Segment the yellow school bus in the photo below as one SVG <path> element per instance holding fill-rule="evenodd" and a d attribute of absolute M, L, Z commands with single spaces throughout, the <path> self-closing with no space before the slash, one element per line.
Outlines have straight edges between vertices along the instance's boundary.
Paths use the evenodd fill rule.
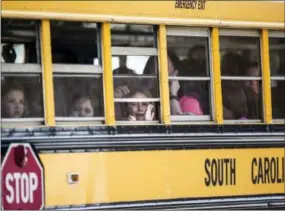
<path fill-rule="evenodd" d="M 10 143 L 30 143 L 41 161 L 44 171 L 44 209 L 71 210 L 125 208 L 183 208 L 196 209 L 219 208 L 279 208 L 285 206 L 284 171 L 284 82 L 285 63 L 284 14 L 284 1 L 219 1 L 197 0 L 145 1 L 13 1 L 4 0 L 2 4 L 1 31 L 1 155 L 5 155 Z"/>

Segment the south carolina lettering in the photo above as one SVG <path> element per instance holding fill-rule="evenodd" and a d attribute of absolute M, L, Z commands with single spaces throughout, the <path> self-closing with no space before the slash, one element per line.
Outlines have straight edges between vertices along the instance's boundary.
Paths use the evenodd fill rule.
<path fill-rule="evenodd" d="M 255 184 L 269 184 L 280 183 L 284 183 L 284 178 L 285 166 L 284 157 L 266 157 L 262 158 L 261 157 L 257 158 L 253 158 L 251 166 L 251 173 L 252 183 Z"/>
<path fill-rule="evenodd" d="M 206 2 L 206 0 L 176 0 L 175 3 L 175 8 L 184 9 L 189 9 L 196 10 L 194 9 L 201 10 L 205 10 Z"/>
<path fill-rule="evenodd" d="M 208 186 L 223 186 L 236 185 L 236 159 L 234 158 L 224 158 L 222 159 L 206 159 L 204 164 L 206 176 L 205 179 L 205 185 Z"/>

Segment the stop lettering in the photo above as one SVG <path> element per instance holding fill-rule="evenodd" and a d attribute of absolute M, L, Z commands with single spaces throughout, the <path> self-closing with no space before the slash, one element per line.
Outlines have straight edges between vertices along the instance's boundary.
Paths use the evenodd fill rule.
<path fill-rule="evenodd" d="M 4 210 L 15 210 L 19 209 L 26 210 L 39 210 L 43 208 L 44 204 L 43 174 L 43 169 L 41 165 L 30 144 L 11 144 L 5 157 L 3 161 L 2 174 L 3 193 L 2 194 L 2 205 Z"/>

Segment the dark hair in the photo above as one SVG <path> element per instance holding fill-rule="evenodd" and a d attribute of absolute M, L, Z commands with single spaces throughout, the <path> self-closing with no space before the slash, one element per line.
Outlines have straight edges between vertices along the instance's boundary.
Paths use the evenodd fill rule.
<path fill-rule="evenodd" d="M 94 111 L 94 114 L 95 116 L 96 106 L 97 108 L 95 100 L 90 97 L 91 96 L 85 95 L 75 95 L 72 99 L 72 105 L 70 109 L 70 113 L 72 113 L 74 106 L 75 103 L 80 99 L 90 100 L 91 104 L 92 107 Z"/>
<path fill-rule="evenodd" d="M 93 100 L 90 96 L 86 95 L 82 95 L 76 94 L 78 95 L 74 95 L 72 99 L 72 104 L 73 104 L 77 101 L 79 100 L 77 99 L 89 99 L 91 102 L 92 103 L 96 102 L 94 101 Z"/>
<path fill-rule="evenodd" d="M 260 106 L 260 100 L 261 98 L 257 95 L 255 93 L 252 89 L 247 87 L 243 87 L 243 92 L 244 90 L 247 102 L 248 114 L 248 119 L 256 119 L 260 118 L 261 113 Z"/>
<path fill-rule="evenodd" d="M 143 71 L 143 74 L 148 74 L 148 75 L 156 73 L 156 71 L 158 68 L 156 62 L 156 57 L 154 56 L 150 56 L 148 60 Z M 167 52 L 168 56 L 172 63 L 175 69 L 177 69 L 179 71 L 181 67 L 180 66 L 180 60 L 178 56 L 170 49 L 168 49 Z"/>
<path fill-rule="evenodd" d="M 249 68 L 251 64 L 250 62 L 247 58 L 236 53 L 230 52 L 226 54 L 225 54 L 222 60 L 221 70 L 222 74 L 222 75 L 241 76 L 246 76 L 247 74 L 248 66 Z"/>
<path fill-rule="evenodd" d="M 138 85 L 137 83 L 141 80 L 137 80 L 137 78 L 115 78 L 114 81 L 114 87 L 115 89 L 120 86 L 127 86 L 130 90 L 133 87 Z M 113 71 L 114 74 L 123 74 L 132 75 L 136 76 L 137 75 L 133 69 L 130 69 L 125 66 L 121 66 Z"/>
<path fill-rule="evenodd" d="M 18 90 L 24 93 L 25 95 L 25 92 L 23 86 L 18 82 L 14 80 L 10 81 L 4 82 L 6 83 L 2 86 L 1 91 L 1 95 L 2 97 L 6 95 L 7 93 L 11 91 Z"/>
<path fill-rule="evenodd" d="M 246 75 L 244 76 L 249 76 L 249 69 L 252 68 L 258 68 L 259 67 L 258 62 L 248 61 L 247 63 L 247 67 L 244 73 L 242 69 L 241 71 L 242 73 L 241 74 L 242 76 Z"/>
<path fill-rule="evenodd" d="M 204 45 L 194 45 L 193 47 L 188 50 L 188 59 L 193 59 L 193 54 L 195 51 L 199 51 L 200 50 L 205 51 L 206 49 Z"/>
<path fill-rule="evenodd" d="M 131 69 L 127 68 L 129 67 L 123 66 L 121 66 L 113 70 L 113 74 L 127 74 L 134 75 L 135 73 L 135 71 Z"/>
<path fill-rule="evenodd" d="M 175 69 L 179 71 L 178 72 L 180 71 L 181 67 L 181 62 L 178 56 L 170 49 L 168 49 L 168 56 L 172 63 Z"/>
<path fill-rule="evenodd" d="M 254 68 L 252 67 L 257 68 L 259 66 L 258 63 L 259 62 L 252 61 L 250 62 L 249 63 L 248 68 Z"/>
<path fill-rule="evenodd" d="M 202 64 L 198 61 L 194 59 L 190 60 L 187 59 L 182 63 L 182 67 L 180 72 L 179 70 L 179 76 L 200 76 L 204 69 L 205 68 L 203 64 Z M 202 84 L 196 81 L 180 81 L 180 88 L 178 92 L 178 96 L 181 97 L 185 95 L 190 96 L 188 95 L 193 96 L 194 92 L 195 94 L 195 95 L 199 96 L 205 91 L 202 87 L 204 86 Z"/>
<path fill-rule="evenodd" d="M 150 56 L 146 63 L 145 67 L 143 71 L 143 74 L 150 75 L 156 73 L 157 68 L 158 70 L 156 58 L 155 56 Z"/>
<path fill-rule="evenodd" d="M 223 106 L 224 106 L 232 112 L 233 116 L 234 119 L 238 119 L 242 117 L 248 117 L 248 107 L 247 98 L 246 94 L 242 88 L 238 88 L 238 89 L 231 87 L 226 87 L 228 88 L 222 87 L 224 88 L 222 92 L 223 102 Z"/>
<path fill-rule="evenodd" d="M 183 62 L 181 64 L 181 70 L 179 72 L 179 76 L 204 76 L 205 74 L 204 75 L 206 68 L 206 62 L 201 62 L 195 59 L 185 59 L 187 60 L 183 60 Z"/>
<path fill-rule="evenodd" d="M 55 63 L 62 63 L 71 64 L 75 64 L 79 62 L 76 53 L 74 53 L 71 49 L 67 48 L 66 47 L 62 45 L 58 45 L 52 49 L 52 62 Z"/>

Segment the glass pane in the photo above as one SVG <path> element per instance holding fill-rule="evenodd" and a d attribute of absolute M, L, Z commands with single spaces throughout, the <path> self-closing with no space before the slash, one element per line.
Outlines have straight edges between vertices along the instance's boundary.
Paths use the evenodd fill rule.
<path fill-rule="evenodd" d="M 94 23 L 75 22 L 55 21 L 51 21 L 51 29 L 52 59 L 53 63 L 78 64 L 95 64 L 96 59 L 98 59 L 97 63 L 101 64 L 100 46 L 100 42 L 98 24 Z"/>
<path fill-rule="evenodd" d="M 32 20 L 3 19 L 1 21 L 1 55 L 1 63 L 40 63 L 40 54 L 39 43 L 37 42 L 38 28 L 38 21 Z"/>
<path fill-rule="evenodd" d="M 224 119 L 229 120 L 261 119 L 262 117 L 261 85 L 261 81 L 222 81 L 222 97 L 223 101 Z"/>
<path fill-rule="evenodd" d="M 272 96 L 272 113 L 273 119 L 285 119 L 285 101 L 284 94 L 285 86 L 285 82 L 284 80 L 282 81 L 271 81 L 274 82 L 275 86 L 271 88 Z"/>
<path fill-rule="evenodd" d="M 177 76 L 210 76 L 209 64 L 208 51 L 209 53 L 208 44 L 208 37 L 197 37 L 167 36 L 168 56 L 172 63 L 169 68 L 169 72 L 172 65 L 177 71 Z M 176 61 L 178 56 L 180 62 Z"/>
<path fill-rule="evenodd" d="M 114 52 L 112 56 L 112 64 L 114 79 L 114 94 L 115 100 L 121 98 L 159 98 L 158 73 L 158 61 L 157 56 L 151 56 L 150 52 L 156 47 L 154 26 L 150 25 L 120 24 L 111 24 L 111 35 L 112 47 L 126 47 L 126 55 L 118 55 Z M 158 103 L 154 102 L 117 102 L 115 105 L 116 120 L 156 120 L 159 109 L 157 109 Z M 149 104 L 154 114 L 154 116 L 145 119 L 145 114 Z M 140 51 L 140 47 L 149 48 L 149 52 Z M 132 111 L 137 109 L 139 111 Z"/>
<path fill-rule="evenodd" d="M 232 37 L 220 36 L 220 44 L 221 66 L 221 70 L 222 76 L 252 76 L 253 73 L 249 70 L 251 66 L 255 66 L 260 75 L 260 39 L 257 37 Z"/>
<path fill-rule="evenodd" d="M 151 93 L 148 89 L 140 87 L 141 88 L 135 88 L 129 91 L 124 97 L 125 98 L 132 98 L 129 100 L 133 100 L 133 102 L 127 101 L 129 102 L 121 102 L 115 103 L 115 106 L 116 120 L 133 121 L 151 121 L 156 120 L 158 119 L 159 103 L 157 102 L 150 102 L 146 101 L 149 100 L 153 97 Z"/>
<path fill-rule="evenodd" d="M 124 103 L 115 103 L 115 107 L 116 119 L 118 121 L 157 121 L 159 118 L 158 113 L 159 115 L 159 103 L 157 102 L 126 102 Z"/>
<path fill-rule="evenodd" d="M 210 77 L 209 55 L 208 42 L 208 37 L 198 37 L 176 36 L 167 36 L 168 58 L 168 74 L 172 77 Z M 170 105 L 171 115 L 210 115 L 210 85 L 209 87 L 210 81 L 202 81 L 194 80 L 190 81 L 170 79 L 169 83 L 170 99 Z"/>
<path fill-rule="evenodd" d="M 142 88 L 142 87 L 148 90 L 151 94 L 152 98 L 159 98 L 159 94 L 158 89 L 159 91 L 159 86 L 158 82 L 156 78 L 146 78 L 128 77 L 125 77 L 121 78 L 114 78 L 114 97 L 117 98 L 122 98 L 126 97 L 129 93 L 138 88 Z"/>
<path fill-rule="evenodd" d="M 116 75 L 118 74 L 123 75 L 131 75 L 136 76 L 148 74 L 146 75 L 157 75 L 157 67 L 155 66 L 150 69 L 150 65 L 156 65 L 154 64 L 147 64 L 148 61 L 151 60 L 155 59 L 154 62 L 157 63 L 157 57 L 156 55 L 154 59 L 149 56 L 126 56 L 128 55 L 119 56 L 113 55 L 112 60 L 113 74 Z"/>
<path fill-rule="evenodd" d="M 32 76 L 30 77 L 26 76 L 24 77 L 17 76 L 13 77 L 9 76 L 2 76 L 1 81 L 1 95 L 2 99 L 1 104 L 1 113 L 2 118 L 28 118 L 43 117 L 44 114 L 43 109 L 43 103 L 42 84 L 41 77 Z"/>
<path fill-rule="evenodd" d="M 181 110 L 184 115 L 210 115 L 210 99 L 209 95 L 210 91 L 209 81 L 179 81 L 180 87 L 178 94 L 179 102 Z M 170 101 L 170 104 L 175 103 L 175 102 Z M 170 90 L 171 88 L 171 81 L 170 83 Z"/>
<path fill-rule="evenodd" d="M 111 24 L 111 38 L 112 46 L 123 47 L 156 47 L 155 44 L 154 30 L 152 25 L 144 25 L 124 24 Z"/>
<path fill-rule="evenodd" d="M 271 76 L 285 76 L 285 38 L 271 38 L 269 39 L 270 55 L 270 62 Z"/>
<path fill-rule="evenodd" d="M 260 58 L 260 37 L 232 37 L 220 36 L 221 70 L 222 76 L 226 76 L 245 77 L 261 77 Z M 262 88 L 261 84 L 261 80 L 246 80 L 235 81 L 222 79 L 223 111 L 224 109 L 224 119 L 229 120 L 262 119 L 262 97 L 261 92 Z"/>
<path fill-rule="evenodd" d="M 104 105 L 103 101 L 102 92 L 102 78 L 82 77 L 54 77 L 54 83 L 55 105 L 55 113 L 57 117 L 90 117 L 103 116 Z"/>

